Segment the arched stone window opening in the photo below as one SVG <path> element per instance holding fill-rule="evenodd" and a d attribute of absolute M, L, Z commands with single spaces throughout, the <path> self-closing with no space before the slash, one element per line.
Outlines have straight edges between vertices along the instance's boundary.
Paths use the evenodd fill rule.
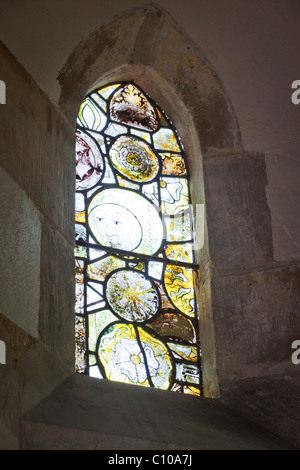
<path fill-rule="evenodd" d="M 161 108 L 134 81 L 109 84 L 88 94 L 80 106 L 76 132 L 76 282 L 76 370 L 94 377 L 197 395 L 202 394 L 202 384 L 198 312 L 195 295 L 195 268 L 193 211 L 189 188 L 189 175 L 184 147 L 177 130 Z"/>
<path fill-rule="evenodd" d="M 74 129 L 81 105 L 86 95 L 111 83 L 134 82 L 152 98 L 171 119 L 184 145 L 186 159 L 190 175 L 189 185 L 191 200 L 195 214 L 200 206 L 203 216 L 195 218 L 195 236 L 196 240 L 195 261 L 199 268 L 195 277 L 195 291 L 198 305 L 199 335 L 201 346 L 201 361 L 203 396 L 210 397 L 220 396 L 217 374 L 216 343 L 212 301 L 212 274 L 211 251 L 218 262 L 233 255 L 229 239 L 223 238 L 222 252 L 217 242 L 218 236 L 214 234 L 216 203 L 213 196 L 210 162 L 215 162 L 215 158 L 236 154 L 242 150 L 240 133 L 236 117 L 229 99 L 216 74 L 204 55 L 177 26 L 167 13 L 152 5 L 146 8 L 142 7 L 116 18 L 83 40 L 73 52 L 59 75 L 59 80 L 61 87 L 60 107 Z"/>

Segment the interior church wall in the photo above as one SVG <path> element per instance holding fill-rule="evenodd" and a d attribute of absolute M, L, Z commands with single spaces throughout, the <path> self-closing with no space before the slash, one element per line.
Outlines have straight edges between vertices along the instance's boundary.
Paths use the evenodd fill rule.
<path fill-rule="evenodd" d="M 292 0 L 283 1 L 279 0 L 225 0 L 190 0 L 186 2 L 179 0 L 157 0 L 156 4 L 167 10 L 177 23 L 188 35 L 197 47 L 204 51 L 209 61 L 213 66 L 229 95 L 238 118 L 245 150 L 265 152 L 268 178 L 268 203 L 271 209 L 274 255 L 277 261 L 299 260 L 300 252 L 299 236 L 300 230 L 298 213 L 299 201 L 299 106 L 293 104 L 291 98 L 293 81 L 299 79 L 298 73 L 299 15 L 299 2 Z M 105 2 L 96 0 L 63 0 L 42 1 L 29 0 L 25 2 L 2 0 L 0 16 L 1 38 L 52 101 L 57 103 L 61 94 L 57 76 L 70 54 L 81 40 L 115 17 L 121 16 L 130 9 L 146 4 L 143 0 Z M 154 31 L 149 32 L 155 37 Z"/>
<path fill-rule="evenodd" d="M 73 127 L 76 109 L 88 87 L 101 75 L 104 81 L 112 76 L 103 74 L 104 66 L 125 78 L 129 69 L 116 69 L 121 57 L 133 66 L 143 64 L 145 68 L 138 78 L 152 97 L 172 116 L 172 93 L 179 94 L 182 105 L 174 116 L 179 131 L 188 136 L 188 124 L 193 130 L 189 144 L 192 169 L 196 167 L 191 157 L 199 142 L 202 150 L 204 184 L 197 195 L 197 185 L 192 182 L 193 191 L 201 203 L 205 199 L 208 222 L 204 273 L 198 288 L 205 286 L 201 298 L 211 320 L 203 325 L 214 339 L 216 346 L 209 349 L 211 370 L 216 369 L 221 391 L 243 379 L 298 372 L 291 360 L 291 342 L 299 337 L 299 188 L 297 174 L 299 167 L 299 110 L 290 100 L 290 83 L 298 78 L 292 52 L 297 45 L 299 8 L 296 2 L 247 1 L 243 2 L 223 1 L 198 2 L 160 1 L 156 3 L 168 9 L 178 23 L 178 28 L 150 15 L 145 19 L 140 10 L 133 21 L 131 12 L 122 17 L 127 8 L 140 6 L 141 2 L 131 1 L 126 4 L 99 2 L 55 1 L 41 5 L 29 0 L 25 2 L 3 2 L 1 18 L 0 79 L 6 83 L 6 105 L 0 105 L 0 161 L 2 250 L 1 282 L 4 294 L 0 302 L 0 338 L 7 346 L 7 364 L 0 367 L 0 441 L 3 448 L 18 447 L 19 418 L 73 373 L 74 349 L 73 318 L 74 286 L 73 257 L 73 203 L 74 143 Z M 190 84 L 202 80 L 197 74 L 197 57 L 202 59 L 203 74 L 217 70 L 220 89 L 229 100 L 225 105 L 221 95 L 214 113 L 212 107 L 205 122 L 198 106 L 200 93 Z M 117 33 L 124 39 L 117 57 L 111 54 L 115 32 L 110 24 L 104 29 L 107 43 L 99 42 L 97 51 L 92 46 L 97 33 L 89 34 L 110 21 L 114 15 L 122 26 Z M 90 42 L 90 51 L 76 55 L 73 69 L 62 69 L 76 45 L 87 38 Z M 185 61 L 174 82 L 174 62 L 168 63 L 168 56 Z M 183 26 L 190 50 L 177 49 Z M 222 123 L 226 122 L 226 105 L 230 108 L 231 123 L 222 137 Z M 158 83 L 163 76 L 167 87 L 152 87 L 150 76 Z M 128 44 L 136 44 L 134 54 L 124 55 Z M 204 96 L 212 87 L 209 81 L 201 90 Z M 180 123 L 180 111 L 187 113 L 185 121 Z M 217 120 L 221 127 L 210 127 Z M 60 84 L 66 92 L 61 98 Z M 86 74 L 80 72 L 86 63 Z M 69 100 L 75 96 L 76 105 Z"/>
<path fill-rule="evenodd" d="M 0 132 L 1 228 L 0 244 L 1 248 L 1 287 L 0 326 L 1 338 L 6 344 L 6 364 L 1 366 L 0 421 L 0 447 L 7 448 L 18 446 L 20 416 L 47 395 L 73 371 L 74 355 L 73 351 L 74 337 L 72 326 L 73 318 L 72 312 L 74 295 L 73 238 L 73 187 L 69 177 L 73 167 L 73 133 L 65 119 L 1 42 L 0 47 L 0 73 L 7 86 L 9 101 L 0 108 Z"/>
<path fill-rule="evenodd" d="M 239 128 L 230 100 L 203 53 L 199 52 L 189 39 L 166 14 L 155 8 L 149 8 L 146 12 L 141 8 L 128 13 L 125 18 L 117 17 L 107 25 L 100 28 L 81 42 L 69 57 L 58 78 L 62 88 L 60 104 L 71 124 L 75 125 L 76 113 L 85 91 L 109 81 L 135 79 L 169 114 L 183 139 L 191 172 L 191 186 L 194 203 L 206 203 L 208 233 L 205 247 L 197 253 L 200 265 L 200 277 L 204 283 L 199 282 L 200 331 L 210 331 L 209 324 L 215 329 L 216 337 L 211 333 L 212 342 L 216 342 L 216 359 L 220 386 L 239 379 L 277 373 L 293 372 L 295 368 L 290 359 L 290 346 L 299 326 L 297 309 L 298 301 L 297 263 L 281 264 L 274 258 L 271 214 L 267 195 L 268 178 L 264 152 L 247 152 L 241 142 Z M 206 353 L 211 360 L 214 348 L 206 344 L 207 336 L 203 333 L 203 373 L 206 378 Z M 207 293 L 211 289 L 213 320 L 207 322 Z M 209 395 L 216 395 L 209 383 L 214 381 L 210 379 L 203 384 Z M 155 38 L 148 33 L 151 28 L 157 32 Z M 178 47 L 172 49 L 172 43 Z M 127 29 L 131 34 L 126 36 Z"/>

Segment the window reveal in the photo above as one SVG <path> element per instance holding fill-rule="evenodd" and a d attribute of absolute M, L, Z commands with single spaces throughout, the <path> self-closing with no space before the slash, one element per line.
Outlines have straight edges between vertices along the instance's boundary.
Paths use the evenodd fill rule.
<path fill-rule="evenodd" d="M 92 92 L 83 100 L 78 115 L 76 133 L 76 171 L 75 222 L 76 240 L 75 255 L 76 277 L 76 371 L 97 377 L 133 384 L 177 391 L 197 395 L 201 394 L 201 365 L 197 312 L 194 290 L 193 221 L 188 181 L 188 173 L 183 145 L 174 126 L 159 106 L 135 84 L 126 82 L 112 84 Z"/>

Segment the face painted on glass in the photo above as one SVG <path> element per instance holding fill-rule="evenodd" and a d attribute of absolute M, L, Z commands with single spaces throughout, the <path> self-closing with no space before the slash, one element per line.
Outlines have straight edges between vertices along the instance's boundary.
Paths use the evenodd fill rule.
<path fill-rule="evenodd" d="M 95 237 L 102 245 L 129 251 L 137 248 L 141 242 L 142 236 L 142 229 L 136 217 L 127 209 L 121 205 L 105 203 L 97 206 L 92 209 L 89 216 L 89 221 L 91 229 Z"/>
<path fill-rule="evenodd" d="M 156 207 L 141 195 L 131 190 L 123 188 L 110 188 L 101 191 L 93 196 L 88 207 L 88 218 L 90 228 L 95 239 L 102 245 L 134 252 L 139 253 L 152 254 L 156 252 L 161 245 L 163 234 L 163 229 L 162 222 Z"/>
<path fill-rule="evenodd" d="M 134 83 L 125 82 L 109 84 L 88 94 L 80 106 L 76 132 L 76 185 L 77 193 L 75 202 L 76 228 L 76 370 L 92 376 L 132 384 L 197 395 L 201 394 L 201 374 L 197 306 L 194 291 L 193 217 L 190 198 L 188 170 L 181 140 L 172 123 L 154 101 Z"/>

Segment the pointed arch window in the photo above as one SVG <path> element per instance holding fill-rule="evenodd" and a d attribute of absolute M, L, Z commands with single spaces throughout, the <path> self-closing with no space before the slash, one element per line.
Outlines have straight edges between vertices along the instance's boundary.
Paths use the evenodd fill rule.
<path fill-rule="evenodd" d="M 162 109 L 133 81 L 110 84 L 87 95 L 80 107 L 76 131 L 76 192 L 75 203 L 76 221 L 75 225 L 76 237 L 75 259 L 76 269 L 76 371 L 96 377 L 138 385 L 171 390 L 197 395 L 201 394 L 201 367 L 197 309 L 194 290 L 193 218 L 189 187 L 189 177 L 184 148 L 177 131 Z"/>

